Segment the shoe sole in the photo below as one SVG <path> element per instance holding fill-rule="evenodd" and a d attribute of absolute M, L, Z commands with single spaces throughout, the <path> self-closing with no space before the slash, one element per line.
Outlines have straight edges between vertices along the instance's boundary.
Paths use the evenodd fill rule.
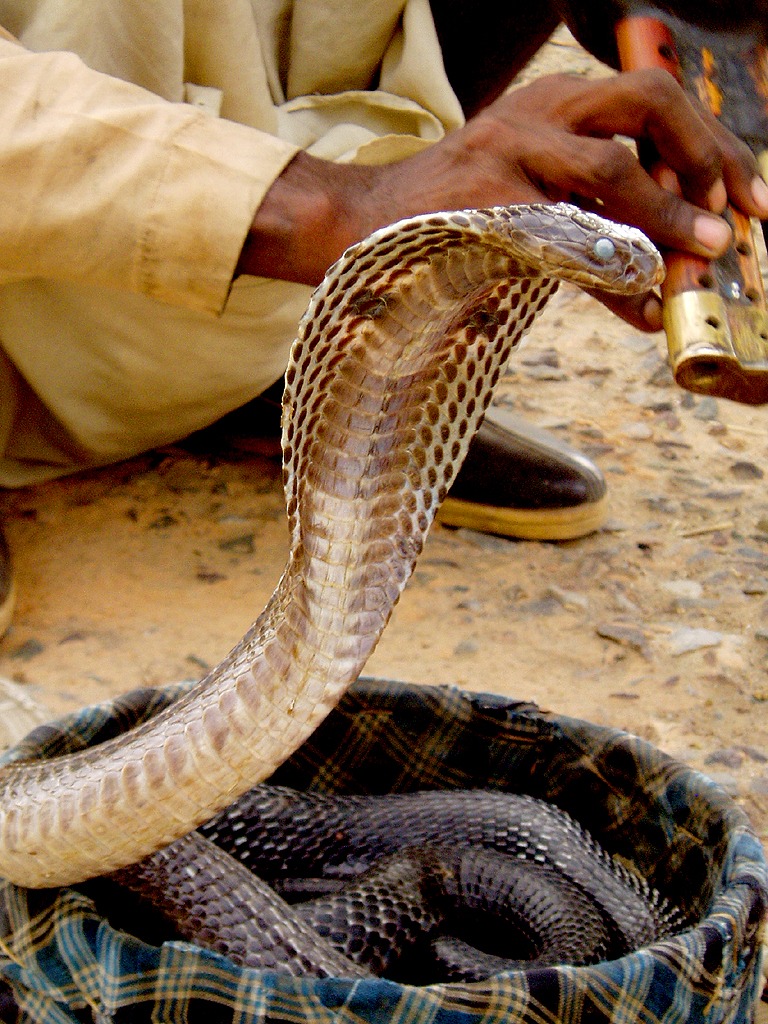
<path fill-rule="evenodd" d="M 542 541 L 560 541 L 577 539 L 599 530 L 606 521 L 607 515 L 608 499 L 606 495 L 596 501 L 584 503 L 570 507 L 546 509 L 526 509 L 506 508 L 469 502 L 449 497 L 445 499 L 436 518 L 443 526 L 460 527 L 511 538 Z"/>

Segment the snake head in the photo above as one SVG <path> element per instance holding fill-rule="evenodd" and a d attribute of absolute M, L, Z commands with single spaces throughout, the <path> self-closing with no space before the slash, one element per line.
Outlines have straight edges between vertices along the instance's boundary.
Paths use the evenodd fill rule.
<path fill-rule="evenodd" d="M 494 211 L 500 223 L 506 222 L 513 236 L 513 244 L 525 251 L 540 273 L 569 281 L 583 288 L 628 294 L 645 292 L 659 284 L 664 278 L 664 265 L 660 254 L 651 242 L 639 229 L 614 222 L 566 203 L 551 204 L 535 204 L 507 208 L 506 218 L 500 210 Z"/>

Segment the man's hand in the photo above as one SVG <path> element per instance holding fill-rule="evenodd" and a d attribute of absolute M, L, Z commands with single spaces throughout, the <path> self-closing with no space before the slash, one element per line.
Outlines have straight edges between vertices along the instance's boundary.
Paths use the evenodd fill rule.
<path fill-rule="evenodd" d="M 404 217 L 437 210 L 567 200 L 643 230 L 658 245 L 710 257 L 721 254 L 730 241 L 730 228 L 720 216 L 728 200 L 752 217 L 768 218 L 768 189 L 748 148 L 687 96 L 667 71 L 647 70 L 591 81 L 565 75 L 543 77 L 529 86 L 507 93 L 437 144 L 408 159 L 378 167 L 338 165 L 299 154 L 272 186 L 255 218 L 238 271 L 315 284 L 346 247 L 377 228 Z M 660 300 L 651 294 L 610 303 L 617 313 L 641 329 L 655 330 L 661 327 Z M 671 171 L 670 189 L 660 187 L 642 167 L 632 149 L 614 136 L 651 141 Z"/>

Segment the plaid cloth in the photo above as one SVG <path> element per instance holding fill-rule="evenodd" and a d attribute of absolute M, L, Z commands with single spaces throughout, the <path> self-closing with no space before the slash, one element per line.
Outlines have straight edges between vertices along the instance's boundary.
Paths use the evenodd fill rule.
<path fill-rule="evenodd" d="M 626 733 L 540 712 L 536 707 L 488 695 L 364 679 L 354 687 L 310 740 L 277 773 L 274 780 L 293 787 L 345 792 L 386 792 L 441 787 L 492 787 L 526 792 L 559 805 L 580 820 L 603 844 L 636 867 L 696 923 L 680 934 L 615 961 L 595 965 L 507 972 L 482 983 L 413 987 L 380 980 L 304 979 L 238 968 L 225 958 L 178 941 L 154 947 L 109 926 L 86 897 L 74 889 L 31 891 L 0 883 L 0 972 L 13 992 L 24 1022 L 55 1024 L 90 1021 L 246 1024 L 250 1022 L 440 1024 L 542 1024 L 549 1022 L 672 1024 L 750 1022 L 758 989 L 760 948 L 768 893 L 768 873 L 764 854 L 743 813 L 714 783 Z M 156 712 L 180 691 L 141 691 L 37 730 L 4 760 L 43 750 L 47 757 L 108 738 Z"/>

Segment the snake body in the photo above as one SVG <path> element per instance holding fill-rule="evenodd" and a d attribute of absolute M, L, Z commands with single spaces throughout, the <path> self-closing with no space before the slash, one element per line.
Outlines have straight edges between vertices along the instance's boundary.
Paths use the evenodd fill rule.
<path fill-rule="evenodd" d="M 512 349 L 562 278 L 588 288 L 619 292 L 646 291 L 661 278 L 660 256 L 642 235 L 562 204 L 427 215 L 400 222 L 346 251 L 312 297 L 291 355 L 284 402 L 284 472 L 291 545 L 287 566 L 265 610 L 230 654 L 201 683 L 150 722 L 99 747 L 45 762 L 11 763 L 0 772 L 0 875 L 30 887 L 65 885 L 131 864 L 189 832 L 267 776 L 316 728 L 359 672 L 374 647 L 413 568 L 437 508 L 452 481 Z"/>
<path fill-rule="evenodd" d="M 475 981 L 502 970 L 567 963 L 578 965 L 617 958 L 673 932 L 682 922 L 678 913 L 640 878 L 608 855 L 575 821 L 558 808 L 530 796 L 499 791 L 429 791 L 382 795 L 332 795 L 259 785 L 197 831 L 112 877 L 163 912 L 180 936 L 222 952 L 240 965 L 317 976 L 381 976 L 400 981 Z M 103 906 L 115 907 L 113 890 Z"/>

